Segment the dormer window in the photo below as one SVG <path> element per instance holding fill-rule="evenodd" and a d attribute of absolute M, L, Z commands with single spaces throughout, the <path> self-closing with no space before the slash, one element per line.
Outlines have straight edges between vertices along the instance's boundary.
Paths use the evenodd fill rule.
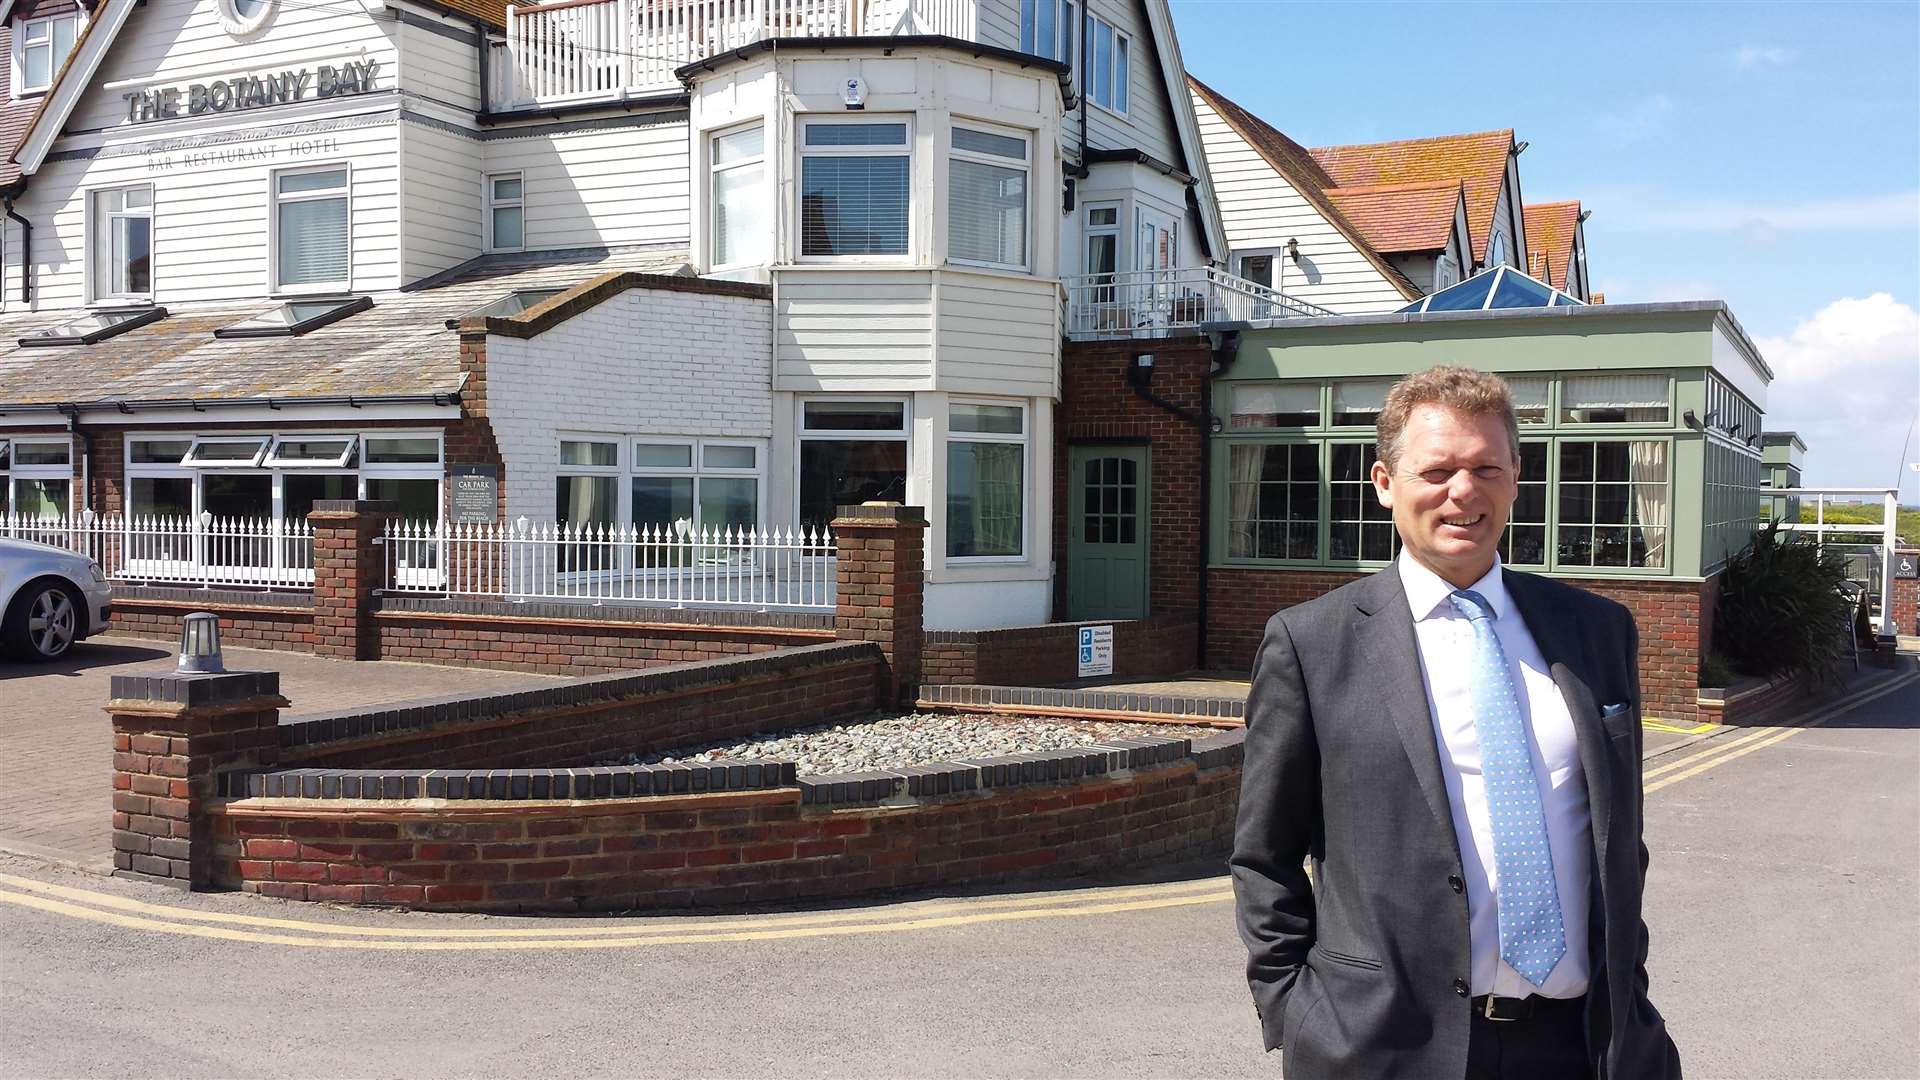
<path fill-rule="evenodd" d="M 51 17 L 19 21 L 14 24 L 12 61 L 16 94 L 44 92 L 50 87 L 72 49 L 81 27 L 81 14 L 77 11 Z"/>

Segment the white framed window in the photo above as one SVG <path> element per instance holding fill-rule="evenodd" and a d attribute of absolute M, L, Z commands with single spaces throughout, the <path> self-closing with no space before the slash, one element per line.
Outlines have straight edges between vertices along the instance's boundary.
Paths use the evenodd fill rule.
<path fill-rule="evenodd" d="M 194 439 L 188 452 L 179 463 L 185 466 L 199 468 L 253 467 L 259 465 L 265 455 L 270 440 L 266 437 L 208 437 Z"/>
<path fill-rule="evenodd" d="M 954 401 L 949 406 L 946 485 L 946 554 L 949 559 L 1021 559 L 1026 554 L 1027 428 L 1026 406 L 1022 403 Z"/>
<path fill-rule="evenodd" d="M 1507 263 L 1507 244 L 1505 234 L 1500 232 L 1495 232 L 1490 241 L 1486 263 L 1487 267 L 1495 267 Z"/>
<path fill-rule="evenodd" d="M 749 126 L 715 134 L 711 139 L 711 263 L 714 267 L 756 265 L 767 262 L 771 232 L 765 181 L 764 128 L 757 122 Z"/>
<path fill-rule="evenodd" d="M 904 117 L 877 117 L 802 121 L 800 145 L 800 251 L 803 258 L 883 258 L 907 255 L 910 243 L 911 163 L 909 122 Z"/>
<path fill-rule="evenodd" d="M 1077 35 L 1078 19 L 1077 5 L 1071 0 L 1020 0 L 1020 51 L 1072 65 L 1074 57 L 1074 40 Z"/>
<path fill-rule="evenodd" d="M 275 437 L 263 463 L 270 468 L 344 468 L 353 464 L 358 448 L 358 440 L 352 436 L 325 436 L 292 435 Z"/>
<path fill-rule="evenodd" d="M 1010 133 L 980 125 L 956 123 L 951 132 L 948 205 L 949 260 L 1023 271 L 1029 267 L 1030 139 L 1023 134 Z"/>
<path fill-rule="evenodd" d="M 262 26 L 277 4 L 277 0 L 218 0 L 217 7 L 223 27 L 230 35 L 238 37 L 254 32 Z"/>
<path fill-rule="evenodd" d="M 676 540 L 718 535 L 724 543 L 729 534 L 759 529 L 763 519 L 764 493 L 763 476 L 764 446 L 756 441 L 645 437 L 634 439 L 629 474 L 629 521 L 644 535 Z"/>
<path fill-rule="evenodd" d="M 50 88 L 84 26 L 82 12 L 76 11 L 46 18 L 17 21 L 13 26 L 12 47 L 13 90 L 16 95 L 42 92 Z"/>
<path fill-rule="evenodd" d="M 906 501 L 909 456 L 908 445 L 910 410 L 906 398 L 837 397 L 801 400 L 798 430 L 797 479 L 799 523 L 806 530 L 825 530 L 840 506 L 873 501 Z"/>
<path fill-rule="evenodd" d="M 64 438 L 50 439 L 14 439 L 0 446 L 0 514 L 10 514 L 19 519 L 66 518 L 72 510 L 73 479 L 71 442 Z"/>
<path fill-rule="evenodd" d="M 486 179 L 487 199 L 487 246 L 490 251 L 521 251 L 525 245 L 524 192 L 524 175 L 520 172 L 489 174 Z"/>
<path fill-rule="evenodd" d="M 1276 268 L 1279 257 L 1279 250 L 1274 248 L 1246 250 L 1234 254 L 1234 274 L 1245 280 L 1270 288 L 1276 285 Z"/>
<path fill-rule="evenodd" d="M 1444 254 L 1437 260 L 1434 284 L 1431 292 L 1438 292 L 1459 282 L 1459 271 L 1457 262 L 1451 254 Z"/>
<path fill-rule="evenodd" d="M 557 473 L 555 521 L 569 527 L 611 528 L 619 521 L 621 458 L 619 437 L 603 435 L 562 435 L 559 445 L 559 468 Z"/>
<path fill-rule="evenodd" d="M 149 185 L 123 187 L 90 191 L 88 229 L 90 256 L 88 264 L 89 298 L 94 301 L 150 300 L 153 294 L 152 273 L 153 188 Z"/>
<path fill-rule="evenodd" d="M 351 288 L 350 167 L 342 163 L 276 171 L 270 177 L 273 206 L 271 218 L 271 288 L 277 292 L 337 292 Z"/>
<path fill-rule="evenodd" d="M 1099 16 L 1089 16 L 1083 80 L 1084 90 L 1093 104 L 1118 115 L 1126 115 L 1128 108 L 1131 62 L 1131 37 Z"/>

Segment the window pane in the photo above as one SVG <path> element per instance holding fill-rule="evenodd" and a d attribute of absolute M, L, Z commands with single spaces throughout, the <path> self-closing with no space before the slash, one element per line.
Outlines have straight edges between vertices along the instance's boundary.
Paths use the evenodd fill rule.
<path fill-rule="evenodd" d="M 366 483 L 367 497 L 371 500 L 390 501 L 398 504 L 401 517 L 404 521 L 434 523 L 440 518 L 439 480 L 423 478 L 367 478 Z"/>
<path fill-rule="evenodd" d="M 523 246 L 523 208 L 515 207 L 497 207 L 492 210 L 493 246 L 497 248 L 517 248 Z"/>
<path fill-rule="evenodd" d="M 115 247 L 113 263 L 115 291 L 124 294 L 137 295 L 151 292 L 151 219 L 146 217 L 125 217 L 117 220 L 114 233 Z"/>
<path fill-rule="evenodd" d="M 202 494 L 203 510 L 217 518 L 246 518 L 263 519 L 272 517 L 272 476 L 263 473 L 243 475 L 209 475 L 202 478 Z"/>
<path fill-rule="evenodd" d="M 1018 161 L 1025 161 L 1027 141 L 1021 138 L 955 126 L 952 132 L 952 147 L 956 149 L 1009 158 Z"/>
<path fill-rule="evenodd" d="M 1228 449 L 1228 554 L 1235 557 L 1311 559 L 1318 555 L 1320 484 L 1317 447 L 1311 444 L 1235 444 Z"/>
<path fill-rule="evenodd" d="M 52 63 L 56 67 L 63 62 L 71 50 L 75 37 L 76 22 L 73 16 L 65 16 L 55 19 L 51 27 L 52 45 Z"/>
<path fill-rule="evenodd" d="M 1111 27 L 1097 20 L 1092 23 L 1091 30 L 1093 42 L 1091 71 L 1092 85 L 1091 100 L 1103 106 L 1111 106 L 1112 47 L 1113 39 Z"/>
<path fill-rule="evenodd" d="M 250 464 L 260 455 L 264 440 L 246 440 L 235 442 L 200 442 L 193 452 L 192 460 L 196 462 L 221 462 Z"/>
<path fill-rule="evenodd" d="M 1114 274 L 1117 269 L 1117 234 L 1096 234 L 1088 237 L 1088 265 L 1087 269 L 1090 274 Z M 1113 299 L 1112 289 L 1102 289 L 1094 295 L 1095 302 L 1111 303 Z"/>
<path fill-rule="evenodd" d="M 905 123 L 845 124 L 811 123 L 805 126 L 806 145 L 810 147 L 839 146 L 905 146 L 907 141 Z"/>
<path fill-rule="evenodd" d="M 723 264 L 763 261 L 768 247 L 771 231 L 762 179 L 763 171 L 760 165 L 734 167 L 714 174 L 714 263 Z"/>
<path fill-rule="evenodd" d="M 756 126 L 715 137 L 713 141 L 713 163 L 718 166 L 744 160 L 757 159 L 763 156 L 764 138 L 763 128 Z"/>
<path fill-rule="evenodd" d="M 587 525 L 611 526 L 614 522 L 617 502 L 617 478 L 609 476 L 560 476 L 557 481 L 556 521 L 576 526 Z"/>
<path fill-rule="evenodd" d="M 1025 266 L 1027 255 L 1027 179 L 1025 170 L 957 159 L 950 163 L 949 236 L 950 256 L 955 259 L 1013 266 Z"/>
<path fill-rule="evenodd" d="M 158 518 L 181 524 L 192 517 L 192 479 L 135 477 L 128 481 L 128 516 L 138 519 Z M 129 559 L 191 559 L 192 543 L 190 537 L 162 534 L 146 534 L 129 540 L 126 554 Z"/>
<path fill-rule="evenodd" d="M 993 556 L 1018 556 L 1023 549 L 1024 449 L 1020 444 L 953 442 L 948 443 L 947 551 L 948 557 Z"/>
<path fill-rule="evenodd" d="M 517 201 L 522 198 L 523 190 L 523 181 L 521 177 L 495 177 L 492 181 L 493 192 L 492 196 L 495 201 Z"/>
<path fill-rule="evenodd" d="M 1118 221 L 1118 209 L 1113 207 L 1089 208 L 1089 215 L 1088 224 L 1092 226 L 1116 226 Z"/>
<path fill-rule="evenodd" d="M 878 431 L 904 431 L 904 402 L 832 401 L 809 401 L 803 405 L 803 427 L 810 431 L 836 430 L 841 431 L 867 430 Z"/>
<path fill-rule="evenodd" d="M 14 515 L 29 518 L 66 517 L 69 506 L 70 480 L 61 479 L 31 479 L 19 478 L 14 481 Z"/>
<path fill-rule="evenodd" d="M 1018 406 L 956 403 L 950 406 L 950 430 L 955 432 L 1020 434 L 1023 430 L 1022 409 Z"/>
<path fill-rule="evenodd" d="M 1243 256 L 1240 263 L 1240 277 L 1264 286 L 1272 287 L 1274 280 L 1274 260 L 1271 255 Z"/>
<path fill-rule="evenodd" d="M 617 466 L 617 444 L 606 442 L 567 441 L 563 439 L 560 450 L 560 463 L 564 465 Z"/>
<path fill-rule="evenodd" d="M 70 463 L 70 444 L 64 441 L 35 443 L 23 442 L 13 444 L 14 466 L 47 465 L 66 465 Z"/>
<path fill-rule="evenodd" d="M 1128 105 L 1128 86 L 1130 75 L 1129 44 L 1127 39 L 1116 34 L 1113 76 L 1113 107 L 1116 112 L 1126 113 Z"/>
<path fill-rule="evenodd" d="M 631 482 L 632 522 L 635 526 L 650 530 L 656 535 L 683 536 L 694 527 L 693 491 L 695 482 L 692 477 L 637 477 Z"/>
<path fill-rule="evenodd" d="M 906 155 L 809 157 L 803 158 L 801 194 L 802 253 L 809 255 L 905 254 L 908 243 L 909 159 Z M 821 129 L 809 127 L 809 137 Z"/>
<path fill-rule="evenodd" d="M 441 459 L 437 440 L 430 438 L 386 438 L 368 437 L 364 443 L 366 459 L 368 463 L 436 463 Z"/>
<path fill-rule="evenodd" d="M 349 244 L 348 239 L 347 200 L 343 197 L 284 203 L 278 206 L 278 282 L 282 285 L 318 284 L 345 281 L 348 277 Z"/>
<path fill-rule="evenodd" d="M 1318 385 L 1295 384 L 1291 385 L 1237 385 L 1232 388 L 1229 427 L 1247 429 L 1317 425 L 1320 421 L 1320 398 Z"/>
<path fill-rule="evenodd" d="M 692 467 L 692 447 L 688 444 L 635 443 L 634 450 L 634 469 L 658 469 L 662 468 L 685 469 Z"/>
<path fill-rule="evenodd" d="M 352 439 L 282 439 L 276 443 L 268 459 L 269 463 L 295 463 L 325 461 L 330 462 L 338 461 L 352 444 Z"/>
<path fill-rule="evenodd" d="M 838 506 L 873 501 L 905 501 L 907 448 L 904 440 L 837 441 L 808 439 L 800 443 L 801 473 L 800 509 L 802 525 L 815 530 L 829 525 Z"/>
<path fill-rule="evenodd" d="M 1521 424 L 1545 424 L 1548 420 L 1548 394 L 1549 378 L 1522 377 L 1505 379 L 1511 391 L 1516 419 Z"/>
<path fill-rule="evenodd" d="M 1383 405 L 1385 397 L 1392 385 L 1392 380 L 1367 380 L 1334 383 L 1332 399 L 1332 424 L 1350 426 L 1374 424 Z"/>
<path fill-rule="evenodd" d="M 130 445 L 129 459 L 132 463 L 147 464 L 155 463 L 164 464 L 178 464 L 184 457 L 191 446 L 190 440 L 133 440 Z"/>
<path fill-rule="evenodd" d="M 757 454 L 755 447 L 743 446 L 716 445 L 703 447 L 702 461 L 704 468 L 721 469 L 751 469 L 755 467 Z"/>
<path fill-rule="evenodd" d="M 756 478 L 738 477 L 702 477 L 699 481 L 699 522 L 702 530 L 751 529 L 757 526 L 758 482 Z"/>
<path fill-rule="evenodd" d="M 329 170 L 279 175 L 279 191 L 283 194 L 329 190 L 345 187 L 347 174 L 345 169 Z"/>
<path fill-rule="evenodd" d="M 45 88 L 50 84 L 51 64 L 51 57 L 49 49 L 43 46 L 25 48 L 23 71 L 23 86 L 29 88 Z"/>
<path fill-rule="evenodd" d="M 1666 423 L 1669 418 L 1667 376 L 1659 374 L 1647 375 L 1574 376 L 1564 379 L 1561 392 L 1563 421 L 1581 423 Z"/>
<path fill-rule="evenodd" d="M 283 516 L 287 521 L 304 520 L 312 510 L 314 502 L 318 500 L 350 500 L 358 497 L 358 481 L 354 475 L 301 473 L 288 473 L 283 478 Z M 296 565 L 310 565 L 310 563 L 296 563 Z"/>

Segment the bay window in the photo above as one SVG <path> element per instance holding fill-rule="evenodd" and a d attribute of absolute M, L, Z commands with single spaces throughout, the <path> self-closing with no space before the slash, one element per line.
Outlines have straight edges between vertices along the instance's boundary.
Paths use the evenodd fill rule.
<path fill-rule="evenodd" d="M 1018 405 L 955 402 L 950 406 L 947 448 L 946 553 L 949 558 L 1018 557 L 1025 555 L 1025 407 Z"/>
<path fill-rule="evenodd" d="M 958 125 L 952 129 L 949 171 L 949 256 L 951 260 L 1012 269 L 1028 268 L 1029 138 Z"/>
<path fill-rule="evenodd" d="M 872 501 L 906 501 L 908 413 L 905 400 L 836 399 L 803 402 L 799 437 L 799 510 L 801 527 L 812 532 L 828 528 L 838 507 Z"/>
<path fill-rule="evenodd" d="M 153 188 L 147 184 L 122 188 L 96 190 L 90 194 L 89 257 L 90 300 L 149 300 L 152 295 L 152 242 Z"/>
<path fill-rule="evenodd" d="M 801 255 L 818 257 L 905 255 L 909 250 L 910 146 L 906 121 L 877 119 L 857 121 L 805 121 L 802 125 L 800 195 Z"/>
<path fill-rule="evenodd" d="M 1087 62 L 1084 67 L 1083 81 L 1088 99 L 1094 104 L 1113 113 L 1125 115 L 1127 111 L 1131 52 L 1130 37 L 1099 16 L 1090 16 L 1087 21 Z"/>
<path fill-rule="evenodd" d="M 491 174 L 486 178 L 487 188 L 487 247 L 493 251 L 515 251 L 523 249 L 525 240 L 524 201 L 524 178 L 521 172 Z"/>
<path fill-rule="evenodd" d="M 279 171 L 272 174 L 273 213 L 271 223 L 274 250 L 272 286 L 276 291 L 318 292 L 350 289 L 350 267 L 349 166 L 338 164 Z"/>
<path fill-rule="evenodd" d="M 757 123 L 749 127 L 718 134 L 711 139 L 712 203 L 712 266 L 756 265 L 767 261 L 771 227 L 768 217 L 764 149 L 764 129 Z"/>

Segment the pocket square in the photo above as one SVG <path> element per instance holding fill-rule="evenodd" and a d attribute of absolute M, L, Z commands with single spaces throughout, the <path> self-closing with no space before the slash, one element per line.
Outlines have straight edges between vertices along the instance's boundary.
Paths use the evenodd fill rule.
<path fill-rule="evenodd" d="M 1630 707 L 1630 703 L 1623 702 L 1603 706 L 1601 715 L 1603 719 L 1610 718 L 1627 712 Z"/>

